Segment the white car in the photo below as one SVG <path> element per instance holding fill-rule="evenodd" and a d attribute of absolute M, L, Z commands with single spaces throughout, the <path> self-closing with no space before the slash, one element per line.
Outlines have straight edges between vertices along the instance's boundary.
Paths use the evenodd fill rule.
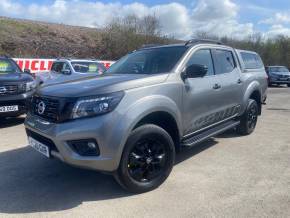
<path fill-rule="evenodd" d="M 40 72 L 35 74 L 36 81 L 38 85 L 46 84 L 44 85 L 66 81 L 70 81 L 75 79 L 79 79 L 81 77 L 89 77 L 93 76 L 102 75 L 106 70 L 105 66 L 101 63 L 95 60 L 91 60 L 71 59 L 59 59 L 55 61 L 54 61 L 52 65 L 51 70 L 48 72 Z"/>

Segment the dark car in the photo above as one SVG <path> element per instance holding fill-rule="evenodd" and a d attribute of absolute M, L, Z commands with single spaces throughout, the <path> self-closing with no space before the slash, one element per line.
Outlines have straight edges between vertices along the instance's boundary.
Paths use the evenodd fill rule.
<path fill-rule="evenodd" d="M 26 113 L 26 100 L 31 97 L 34 91 L 35 87 L 35 82 L 32 76 L 28 70 L 25 74 L 12 59 L 5 57 L 0 57 L 0 118 L 7 117 L 16 117 Z"/>
<path fill-rule="evenodd" d="M 269 86 L 274 85 L 272 84 L 283 85 L 288 85 L 286 86 L 290 87 L 290 74 L 289 69 L 284 66 L 267 66 L 266 69 L 267 75 L 268 73 L 269 81 Z"/>

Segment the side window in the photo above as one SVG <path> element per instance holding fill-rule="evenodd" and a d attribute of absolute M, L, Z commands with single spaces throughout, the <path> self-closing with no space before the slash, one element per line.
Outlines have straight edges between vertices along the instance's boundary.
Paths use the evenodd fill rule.
<path fill-rule="evenodd" d="M 57 73 L 61 73 L 62 72 L 64 68 L 65 62 L 57 62 L 53 63 L 53 64 L 51 68 L 51 71 L 53 71 Z"/>
<path fill-rule="evenodd" d="M 220 74 L 229 73 L 233 71 L 236 67 L 236 65 L 233 54 L 231 51 L 225 50 L 216 49 L 215 51 L 214 49 L 215 59 L 214 57 L 214 62 L 216 70 L 216 74 Z"/>
<path fill-rule="evenodd" d="M 186 66 L 189 66 L 195 64 L 204 65 L 208 67 L 208 71 L 207 76 L 215 74 L 214 73 L 213 63 L 211 53 L 212 52 L 208 49 L 202 49 L 197 51 L 190 57 L 190 58 L 187 63 Z"/>
<path fill-rule="evenodd" d="M 71 71 L 70 67 L 68 63 L 64 63 L 62 71 L 67 70 Z"/>
<path fill-rule="evenodd" d="M 246 69 L 256 69 L 263 68 L 263 63 L 260 57 L 257 55 L 253 53 L 241 52 L 241 55 Z"/>

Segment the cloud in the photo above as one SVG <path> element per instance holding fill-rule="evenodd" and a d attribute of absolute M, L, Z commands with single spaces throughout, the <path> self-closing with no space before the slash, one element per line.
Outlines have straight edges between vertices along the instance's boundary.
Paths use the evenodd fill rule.
<path fill-rule="evenodd" d="M 238 12 L 238 6 L 229 0 L 199 0 L 196 5 L 196 6 L 193 10 L 193 19 L 197 21 L 205 21 L 203 22 L 214 20 L 218 20 L 231 19 L 236 17 Z"/>
<path fill-rule="evenodd" d="M 277 36 L 277 35 L 281 35 L 290 36 L 290 26 L 289 28 L 290 22 L 290 11 L 288 12 L 278 12 L 272 13 L 273 15 L 272 17 L 259 21 L 258 24 L 264 24 L 269 26 L 269 27 L 265 34 L 266 38 L 273 38 Z"/>
<path fill-rule="evenodd" d="M 231 0 L 199 0 L 193 10 L 192 15 L 192 25 L 194 29 L 201 32 L 205 32 L 216 35 L 221 36 L 225 36 L 234 37 L 239 39 L 254 33 L 254 25 L 251 23 L 239 23 L 237 19 L 239 9 L 238 5 L 234 4 Z"/>
<path fill-rule="evenodd" d="M 276 14 L 272 17 L 261 21 L 258 23 L 265 24 L 270 24 L 274 25 L 279 24 L 290 24 L 290 11 L 288 12 L 280 12 L 274 13 Z"/>
<path fill-rule="evenodd" d="M 282 25 L 272 25 L 270 29 L 267 32 L 267 37 L 272 38 L 278 35 L 283 35 L 290 36 L 290 28 L 288 28 Z"/>
<path fill-rule="evenodd" d="M 242 38 L 255 32 L 253 23 L 243 23 L 239 22 L 239 6 L 232 0 L 197 0 L 196 3 L 189 7 L 179 3 L 172 3 L 156 5 L 150 7 L 144 4 L 136 2 L 128 4 L 114 3 L 105 3 L 98 1 L 93 2 L 84 0 L 54 0 L 51 4 L 39 3 L 23 4 L 16 0 L 1 0 L 0 15 L 5 16 L 51 22 L 90 27 L 103 27 L 115 17 L 123 17 L 127 15 L 135 14 L 140 17 L 148 15 L 155 15 L 159 18 L 162 29 L 162 33 L 168 35 L 181 39 L 190 39 L 195 32 L 206 32 L 210 34 L 221 36 L 226 36 L 238 38 Z M 288 34 L 287 28 L 283 26 L 279 28 L 275 25 L 269 29 L 271 35 L 277 32 L 284 32 Z M 288 17 L 282 14 L 274 18 L 277 20 L 283 20 L 283 22 L 288 22 Z M 272 22 L 268 21 L 269 24 L 274 25 L 274 21 Z"/>
<path fill-rule="evenodd" d="M 268 8 L 253 4 L 247 4 L 244 6 L 245 10 L 250 10 L 254 12 L 255 14 L 266 15 L 272 14 L 276 12 L 276 10 L 272 8 Z"/>

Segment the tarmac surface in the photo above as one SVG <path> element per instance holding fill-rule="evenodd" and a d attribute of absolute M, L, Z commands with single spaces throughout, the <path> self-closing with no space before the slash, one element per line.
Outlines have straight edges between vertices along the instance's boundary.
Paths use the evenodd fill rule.
<path fill-rule="evenodd" d="M 161 217 L 290 217 L 290 88 L 282 87 L 269 88 L 267 104 L 263 109 L 263 114 L 259 119 L 256 131 L 251 136 L 241 137 L 230 131 L 190 149 L 183 150 L 177 157 L 176 165 L 166 182 L 156 190 L 145 194 L 133 195 L 126 192 L 119 186 L 111 176 L 92 171 L 73 168 L 56 160 L 49 160 L 28 146 L 23 124 L 24 118 L 8 119 L 0 124 L 0 217 Z"/>

